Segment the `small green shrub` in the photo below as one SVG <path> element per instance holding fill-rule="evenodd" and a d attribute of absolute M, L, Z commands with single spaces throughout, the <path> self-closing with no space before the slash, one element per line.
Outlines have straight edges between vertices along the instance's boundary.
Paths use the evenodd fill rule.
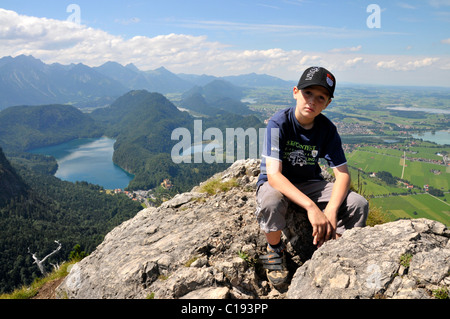
<path fill-rule="evenodd" d="M 443 287 L 432 291 L 433 296 L 438 299 L 449 299 L 449 296 L 448 291 L 446 287 Z"/>
<path fill-rule="evenodd" d="M 406 268 L 409 268 L 411 259 L 412 259 L 413 255 L 409 253 L 404 253 L 400 258 L 400 264 Z"/>
<path fill-rule="evenodd" d="M 238 184 L 235 178 L 233 178 L 225 182 L 221 181 L 221 179 L 220 178 L 216 178 L 208 181 L 201 186 L 200 189 L 201 192 L 205 192 L 211 195 L 213 195 L 220 191 L 226 192 L 227 191 L 234 187 L 238 186 Z"/>

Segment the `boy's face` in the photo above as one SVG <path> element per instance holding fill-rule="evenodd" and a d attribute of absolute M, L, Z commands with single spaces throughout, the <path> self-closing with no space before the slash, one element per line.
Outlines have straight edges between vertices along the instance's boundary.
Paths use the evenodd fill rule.
<path fill-rule="evenodd" d="M 297 102 L 297 112 L 306 119 L 313 119 L 317 116 L 330 104 L 331 100 L 328 92 L 324 87 L 320 86 L 311 86 L 300 90 L 294 86 L 293 95 Z"/>

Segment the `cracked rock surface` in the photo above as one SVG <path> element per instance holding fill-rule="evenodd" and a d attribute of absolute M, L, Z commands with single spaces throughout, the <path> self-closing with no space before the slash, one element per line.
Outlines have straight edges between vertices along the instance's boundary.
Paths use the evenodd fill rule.
<path fill-rule="evenodd" d="M 416 219 L 412 220 L 402 220 L 390 223 L 346 231 L 340 240 L 326 242 L 297 272 L 291 282 L 288 293 L 288 298 L 432 298 L 435 291 L 443 289 L 448 291 L 450 280 L 449 274 L 450 268 L 450 232 L 442 223 L 425 219 Z"/>

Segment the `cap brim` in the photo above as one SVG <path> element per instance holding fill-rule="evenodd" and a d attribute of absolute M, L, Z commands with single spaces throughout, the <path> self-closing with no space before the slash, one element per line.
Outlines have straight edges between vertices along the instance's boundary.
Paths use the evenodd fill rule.
<path fill-rule="evenodd" d="M 299 85 L 296 87 L 299 89 L 304 89 L 311 86 L 319 86 L 323 87 L 329 92 L 330 96 L 330 98 L 334 98 L 333 94 L 334 93 L 330 91 L 329 88 L 328 88 L 320 83 L 303 83 L 305 84 Z"/>

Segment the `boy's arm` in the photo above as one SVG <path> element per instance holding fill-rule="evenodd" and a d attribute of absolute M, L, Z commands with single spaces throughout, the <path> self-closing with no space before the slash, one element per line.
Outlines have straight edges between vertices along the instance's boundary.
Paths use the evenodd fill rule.
<path fill-rule="evenodd" d="M 322 243 L 329 239 L 333 230 L 332 225 L 328 220 L 326 216 L 311 199 L 293 185 L 282 173 L 282 163 L 280 161 L 266 157 L 266 165 L 268 181 L 271 186 L 279 191 L 296 204 L 304 208 L 307 212 L 308 218 L 313 228 L 313 234 L 314 239 L 313 242 L 315 246 L 317 243 L 319 248 L 322 244 Z M 336 191 L 335 200 L 337 203 L 340 193 Z M 331 211 L 331 205 L 330 207 L 330 213 Z"/>
<path fill-rule="evenodd" d="M 347 165 L 346 164 L 332 169 L 335 176 L 335 181 L 333 186 L 331 198 L 324 211 L 325 215 L 331 223 L 333 229 L 332 234 L 332 238 L 335 238 L 336 233 L 337 218 L 338 210 L 341 205 L 345 199 L 348 193 L 350 185 L 351 180 Z"/>

